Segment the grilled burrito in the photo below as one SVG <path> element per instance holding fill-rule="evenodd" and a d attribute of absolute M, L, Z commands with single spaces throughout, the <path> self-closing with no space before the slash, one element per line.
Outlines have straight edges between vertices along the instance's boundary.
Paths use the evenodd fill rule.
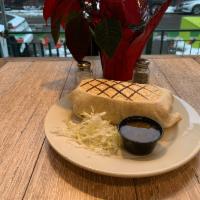
<path fill-rule="evenodd" d="M 163 128 L 167 128 L 172 126 L 178 122 L 181 118 L 180 113 L 172 113 L 173 96 L 169 90 L 159 87 L 155 85 L 134 83 L 102 79 L 84 79 L 78 86 L 70 95 L 70 99 L 73 105 L 73 113 L 79 117 L 81 117 L 82 112 L 92 113 L 90 112 L 98 113 L 105 112 L 104 119 L 109 120 L 112 124 L 117 124 L 123 119 L 129 116 L 143 116 L 148 117 L 157 121 L 161 124 Z"/>

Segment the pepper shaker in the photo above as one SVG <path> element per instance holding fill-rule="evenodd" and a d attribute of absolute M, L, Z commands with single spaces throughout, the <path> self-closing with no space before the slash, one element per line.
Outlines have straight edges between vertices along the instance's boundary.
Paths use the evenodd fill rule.
<path fill-rule="evenodd" d="M 91 68 L 91 63 L 88 61 L 82 61 L 78 62 L 78 67 L 77 71 L 76 76 L 77 83 L 79 83 L 83 80 L 85 79 L 92 78 L 93 76 Z"/>
<path fill-rule="evenodd" d="M 138 60 L 136 64 L 136 69 L 134 77 L 134 80 L 133 81 L 137 83 L 144 84 L 148 83 L 149 81 L 149 69 L 148 67 L 150 63 L 149 60 L 141 58 L 141 59 Z"/>

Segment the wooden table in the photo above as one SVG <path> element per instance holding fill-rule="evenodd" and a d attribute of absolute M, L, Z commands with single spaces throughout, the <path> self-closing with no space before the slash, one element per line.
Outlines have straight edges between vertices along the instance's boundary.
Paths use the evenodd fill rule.
<path fill-rule="evenodd" d="M 10 59 L 0 60 L 0 200 L 34 199 L 57 199 L 71 200 L 94 199 L 133 200 L 179 199 L 182 200 L 189 199 L 193 200 L 200 199 L 200 164 L 199 155 L 183 167 L 169 173 L 155 177 L 136 179 L 125 179 L 108 177 L 91 173 L 73 165 L 62 158 L 51 148 L 45 138 L 44 129 L 44 119 L 49 109 L 56 101 L 75 87 L 75 78 L 76 64 L 73 60 L 57 59 L 40 59 L 23 58 L 19 59 Z M 192 105 L 200 113 L 200 58 L 167 56 L 155 56 L 149 58 L 152 62 L 150 68 L 151 75 L 150 82 L 168 88 Z M 92 62 L 95 77 L 101 76 L 100 63 L 98 59 L 93 58 Z"/>

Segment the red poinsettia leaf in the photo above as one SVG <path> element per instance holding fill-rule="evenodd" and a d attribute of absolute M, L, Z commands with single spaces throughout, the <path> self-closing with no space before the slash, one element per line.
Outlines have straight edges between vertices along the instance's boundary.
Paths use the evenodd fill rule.
<path fill-rule="evenodd" d="M 122 0 L 103 0 L 105 1 L 100 1 L 100 13 L 101 17 L 105 18 L 105 17 L 109 19 L 109 18 L 113 18 L 117 20 L 120 20 L 122 23 L 125 22 L 125 14 L 124 5 Z"/>
<path fill-rule="evenodd" d="M 63 26 L 64 27 L 66 22 L 67 16 L 68 18 L 69 13 L 74 12 L 80 12 L 80 1 L 78 0 L 45 0 L 44 4 L 43 15 L 44 18 L 47 22 L 48 18 L 54 18 L 53 19 L 53 20 L 51 19 L 51 23 L 57 22 L 58 19 L 60 22 Z"/>
<path fill-rule="evenodd" d="M 59 0 L 46 0 L 44 1 L 43 16 L 46 21 L 47 21 L 49 17 L 51 17 L 58 1 Z"/>
<path fill-rule="evenodd" d="M 144 21 L 148 14 L 148 1 L 146 0 L 136 0 L 138 1 L 132 0 L 128 0 L 124 1 L 120 0 L 103 0 L 105 1 L 100 1 L 100 12 L 102 17 L 110 18 L 114 18 L 120 20 L 124 25 L 131 24 L 139 25 L 141 21 Z"/>
<path fill-rule="evenodd" d="M 47 0 L 45 1 L 46 5 L 46 9 L 44 9 L 44 18 L 47 19 L 50 17 L 51 19 L 51 30 L 52 36 L 54 40 L 55 44 L 56 44 L 59 38 L 60 34 L 60 26 L 61 24 L 64 28 L 68 20 L 68 17 L 70 20 L 70 14 L 73 13 L 73 17 L 75 14 L 75 16 L 79 14 L 80 6 L 80 2 L 77 0 L 56 0 L 54 4 L 52 1 L 54 0 Z M 47 3 L 48 1 L 49 3 L 49 4 Z"/>
<path fill-rule="evenodd" d="M 80 15 L 79 16 L 72 19 L 66 24 L 65 32 L 66 44 L 73 56 L 78 62 L 82 60 L 87 54 L 91 43 L 91 35 L 87 21 Z"/>
<path fill-rule="evenodd" d="M 58 40 L 59 40 L 60 32 L 60 20 L 56 20 L 55 22 L 51 23 L 51 33 L 55 44 L 57 44 Z M 54 21 L 53 17 L 52 20 L 53 21 Z"/>
<path fill-rule="evenodd" d="M 80 1 L 78 0 L 56 0 L 60 2 L 58 3 L 57 3 L 56 7 L 53 14 L 52 13 L 54 20 L 55 21 L 60 20 L 61 23 L 64 27 L 65 25 L 67 20 L 70 13 L 77 12 L 75 13 L 80 12 Z"/>
<path fill-rule="evenodd" d="M 170 4 L 172 0 L 168 0 L 164 3 L 163 3 L 161 7 L 157 11 L 146 26 L 143 32 L 140 34 L 135 38 L 130 46 L 128 51 L 127 54 L 128 57 L 134 56 L 134 59 L 129 59 L 130 62 L 132 62 L 131 65 L 132 66 L 134 67 L 136 62 L 141 55 L 143 50 L 145 46 L 152 34 L 154 30 L 160 21 L 165 12 Z M 132 70 L 131 68 L 130 70 Z"/>
<path fill-rule="evenodd" d="M 149 11 L 148 0 L 128 0 L 124 1 L 124 9 L 126 10 L 125 14 L 126 18 L 126 21 L 130 24 L 140 25 L 140 23 L 146 19 L 149 14 Z"/>
<path fill-rule="evenodd" d="M 72 22 L 70 21 L 77 17 L 79 17 L 80 13 L 76 11 L 73 11 L 71 12 L 67 15 L 67 18 L 66 16 L 61 19 L 61 24 L 64 29 L 65 29 L 66 24 L 69 24 L 67 23 Z"/>

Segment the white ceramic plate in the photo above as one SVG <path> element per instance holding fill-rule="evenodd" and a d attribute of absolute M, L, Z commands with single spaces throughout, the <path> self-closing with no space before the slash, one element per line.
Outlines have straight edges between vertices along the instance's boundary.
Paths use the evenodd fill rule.
<path fill-rule="evenodd" d="M 173 110 L 181 113 L 183 119 L 178 124 L 172 128 L 165 130 L 164 135 L 151 155 L 141 157 L 132 155 L 122 150 L 119 156 L 103 156 L 82 147 L 81 147 L 70 139 L 66 137 L 59 136 L 55 134 L 55 130 L 62 130 L 65 125 L 64 121 L 69 121 L 72 117 L 71 103 L 66 96 L 65 98 L 63 98 L 50 109 L 46 117 L 45 124 L 45 130 L 46 136 L 51 146 L 62 156 L 69 161 L 85 169 L 98 173 L 111 176 L 124 177 L 146 177 L 161 174 L 177 168 L 184 164 L 194 157 L 200 151 L 200 116 L 190 105 L 183 100 L 175 96 L 175 101 L 173 106 Z"/>

